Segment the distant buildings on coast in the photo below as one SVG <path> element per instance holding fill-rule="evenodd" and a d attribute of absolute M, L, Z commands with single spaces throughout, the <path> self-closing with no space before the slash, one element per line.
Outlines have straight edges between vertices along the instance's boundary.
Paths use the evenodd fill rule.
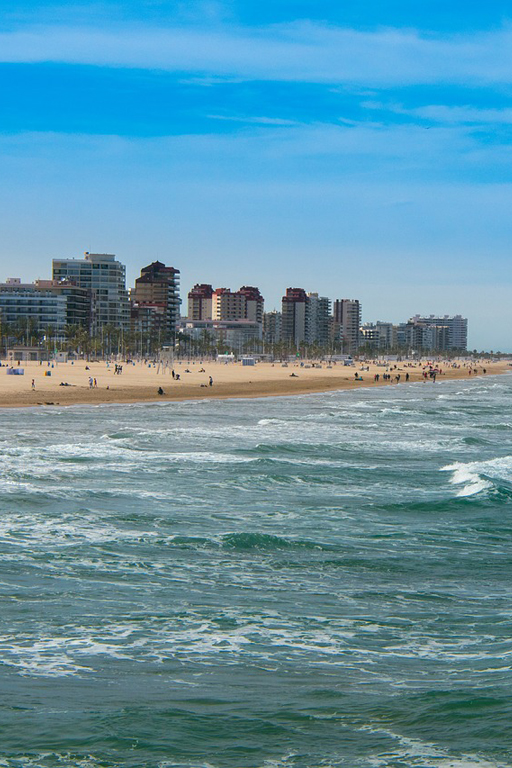
<path fill-rule="evenodd" d="M 25 284 L 17 277 L 0 284 L 0 332 L 4 346 L 10 343 L 40 344 L 49 340 L 103 353 L 124 350 L 146 355 L 165 347 L 177 347 L 188 352 L 204 354 L 212 350 L 287 352 L 329 354 L 375 354 L 395 352 L 412 353 L 465 351 L 467 347 L 467 319 L 460 316 L 414 316 L 400 324 L 380 321 L 362 323 L 362 306 L 358 299 L 332 299 L 301 288 L 289 287 L 284 291 L 280 310 L 264 311 L 264 298 L 256 286 L 242 286 L 238 291 L 199 282 L 188 291 L 186 316 L 181 314 L 180 271 L 157 260 L 142 268 L 133 288 L 126 290 L 126 267 L 111 254 L 95 254 L 86 252 L 83 259 L 53 259 L 51 279 Z"/>

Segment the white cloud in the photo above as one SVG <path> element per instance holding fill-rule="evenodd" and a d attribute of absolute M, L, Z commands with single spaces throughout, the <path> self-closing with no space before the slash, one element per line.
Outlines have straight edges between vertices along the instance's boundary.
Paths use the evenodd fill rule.
<path fill-rule="evenodd" d="M 361 102 L 360 106 L 371 111 L 388 112 L 409 117 L 418 118 L 423 121 L 428 121 L 448 125 L 456 125 L 479 126 L 484 124 L 503 125 L 512 124 L 512 109 L 479 108 L 468 105 L 456 106 L 438 104 L 426 105 L 418 108 L 408 109 L 401 104 L 369 100 Z"/>
<path fill-rule="evenodd" d="M 160 28 L 129 24 L 98 28 L 90 26 L 37 26 L 0 33 L 0 62 L 55 62 L 166 70 L 192 74 L 253 79 L 356 84 L 369 86 L 441 82 L 464 83 L 512 83 L 512 30 L 506 26 L 499 30 L 471 35 L 435 36 L 412 30 L 382 29 L 370 32 L 304 22 L 258 28 L 248 28 L 217 24 L 208 28 L 188 27 Z"/>
<path fill-rule="evenodd" d="M 218 115 L 212 114 L 206 116 L 210 119 L 233 122 L 239 122 L 247 124 L 277 126 L 292 126 L 299 125 L 298 121 L 280 118 L 276 118 L 261 116 L 240 116 Z"/>
<path fill-rule="evenodd" d="M 443 123 L 476 125 L 481 124 L 512 124 L 512 109 L 480 109 L 469 106 L 428 105 L 417 109 L 410 112 L 421 118 Z"/>
<path fill-rule="evenodd" d="M 212 119 L 240 121 L 248 125 L 247 131 L 239 133 L 186 134 L 158 137 L 140 137 L 55 133 L 49 132 L 2 135 L 0 143 L 2 163 L 9 157 L 31 157 L 33 150 L 43 155 L 48 151 L 52 153 L 57 145 L 71 152 L 89 152 L 103 162 L 104 152 L 113 160 L 118 157 L 123 167 L 128 160 L 150 162 L 163 169 L 166 160 L 172 159 L 173 165 L 184 163 L 188 169 L 195 167 L 202 169 L 206 160 L 212 168 L 217 164 L 218 172 L 225 176 L 236 174 L 241 164 L 252 160 L 262 173 L 267 167 L 271 177 L 275 179 L 276 161 L 281 166 L 285 175 L 293 177 L 304 175 L 304 166 L 297 160 L 308 159 L 319 163 L 318 177 L 322 178 L 325 172 L 324 162 L 330 162 L 330 173 L 341 161 L 340 172 L 346 177 L 366 173 L 365 160 L 369 163 L 373 174 L 384 173 L 390 168 L 396 173 L 407 172 L 413 163 L 430 177 L 433 167 L 438 166 L 444 175 L 456 167 L 458 173 L 460 157 L 467 166 L 473 154 L 487 152 L 486 167 L 492 167 L 495 155 L 495 165 L 503 166 L 503 148 L 498 146 L 483 147 L 464 126 L 441 126 L 430 132 L 415 124 L 389 125 L 366 122 L 345 122 L 339 125 L 319 122 L 308 124 L 261 116 L 233 117 L 210 114 Z M 307 176 L 314 173 L 314 166 L 308 165 Z"/>

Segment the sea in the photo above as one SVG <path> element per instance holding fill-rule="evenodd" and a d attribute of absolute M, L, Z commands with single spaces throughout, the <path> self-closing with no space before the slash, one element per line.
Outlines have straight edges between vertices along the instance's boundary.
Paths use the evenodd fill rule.
<path fill-rule="evenodd" d="M 499 768 L 512 765 L 512 374 L 462 381 L 423 382 L 291 397 L 2 410 L 0 427 L 0 768 L 414 768 Z"/>

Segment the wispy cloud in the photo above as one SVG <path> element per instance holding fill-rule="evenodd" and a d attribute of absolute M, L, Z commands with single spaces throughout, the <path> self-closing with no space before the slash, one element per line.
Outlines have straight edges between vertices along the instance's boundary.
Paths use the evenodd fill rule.
<path fill-rule="evenodd" d="M 305 22 L 250 28 L 224 24 L 200 28 L 196 26 L 165 28 L 136 26 L 129 24 L 107 27 L 53 25 L 14 29 L 0 34 L 0 62 L 54 62 L 166 70 L 192 74 L 251 79 L 356 84 L 368 86 L 444 82 L 483 84 L 512 82 L 512 29 L 507 26 L 495 31 L 471 35 L 435 36 L 412 30 L 382 29 L 371 32 Z"/>
<path fill-rule="evenodd" d="M 396 125 L 392 126 L 364 123 L 347 125 L 317 124 L 299 124 L 287 126 L 284 131 L 280 125 L 257 122 L 255 118 L 246 131 L 235 134 L 211 133 L 144 138 L 45 133 L 32 133 L 1 137 L 3 165 L 12 157 L 44 158 L 47 154 L 56 163 L 55 147 L 60 145 L 62 154 L 87 156 L 87 171 L 102 165 L 107 156 L 112 167 L 118 159 L 125 175 L 130 168 L 138 176 L 141 165 L 151 167 L 153 174 L 167 176 L 171 167 L 175 173 L 180 168 L 180 177 L 203 178 L 206 167 L 211 178 L 238 179 L 267 179 L 274 184 L 277 177 L 287 181 L 307 180 L 308 184 L 346 183 L 355 179 L 409 179 L 412 169 L 417 179 L 431 179 L 433 174 L 445 180 L 461 179 L 461 173 L 468 177 L 482 159 L 482 152 L 486 151 L 485 166 L 489 169 L 498 168 L 512 176 L 512 157 L 504 156 L 502 148 L 494 146 L 483 149 L 475 138 L 461 126 L 441 127 L 433 132 L 414 125 Z"/>
<path fill-rule="evenodd" d="M 407 108 L 402 104 L 372 100 L 360 102 L 362 108 L 379 113 L 390 113 L 419 120 L 425 122 L 447 125 L 465 125 L 469 126 L 494 125 L 512 125 L 512 108 L 480 108 L 469 105 L 457 106 L 442 104 L 432 104 L 414 108 Z"/>
<path fill-rule="evenodd" d="M 299 125 L 298 121 L 288 119 L 259 116 L 235 116 L 210 114 L 206 116 L 210 119 L 232 122 L 238 122 L 248 124 L 257 125 L 280 126 L 294 126 Z"/>
<path fill-rule="evenodd" d="M 415 115 L 423 119 L 446 124 L 465 124 L 469 125 L 492 124 L 512 124 L 512 109 L 508 108 L 502 109 L 481 109 L 468 106 L 428 105 L 408 112 Z"/>

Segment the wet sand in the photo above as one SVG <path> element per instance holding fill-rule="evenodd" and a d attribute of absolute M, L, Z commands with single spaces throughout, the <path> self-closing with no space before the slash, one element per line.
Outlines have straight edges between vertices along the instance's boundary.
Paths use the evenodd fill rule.
<path fill-rule="evenodd" d="M 357 364 L 351 367 L 338 363 L 328 367 L 324 364 L 319 367 L 305 367 L 290 362 L 286 368 L 280 363 L 259 363 L 254 366 L 243 366 L 239 363 L 195 362 L 175 363 L 174 368 L 180 377 L 179 381 L 173 380 L 169 369 L 142 363 L 124 364 L 122 375 L 115 375 L 113 364 L 80 362 L 58 363 L 52 368 L 32 362 L 21 364 L 25 371 L 23 376 L 8 375 L 5 367 L 0 368 L 0 407 L 148 402 L 153 401 L 176 401 L 209 398 L 245 398 L 293 395 L 365 387 L 397 386 L 395 376 L 400 375 L 400 386 L 404 384 L 407 372 L 411 382 L 423 381 L 423 363 L 391 363 L 389 369 L 369 363 Z M 472 364 L 470 375 L 467 362 L 459 361 L 460 367 L 452 367 L 452 363 L 437 363 L 442 371 L 435 385 L 429 378 L 424 386 L 435 386 L 442 381 L 452 379 L 471 379 L 475 376 L 499 374 L 512 371 L 508 361 Z M 89 388 L 89 377 L 96 379 L 97 387 Z M 383 381 L 382 376 L 387 372 L 392 376 L 391 381 Z M 380 382 L 374 382 L 374 376 L 380 374 Z M 157 394 L 160 386 L 164 391 L 164 395 Z M 209 376 L 213 378 L 213 385 L 209 386 Z M 363 380 L 355 380 L 355 373 Z M 35 379 L 35 391 L 31 389 Z M 50 370 L 51 376 L 43 375 Z M 60 386 L 61 382 L 70 386 Z"/>

